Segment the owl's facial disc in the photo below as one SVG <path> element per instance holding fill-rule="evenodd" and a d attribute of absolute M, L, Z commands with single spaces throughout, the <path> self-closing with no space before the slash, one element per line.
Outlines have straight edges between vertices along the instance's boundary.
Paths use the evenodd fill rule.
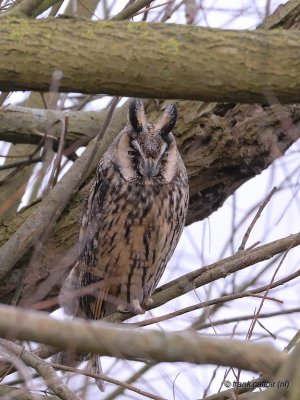
<path fill-rule="evenodd" d="M 160 173 L 162 161 L 162 157 L 165 152 L 167 148 L 167 144 L 161 140 L 161 138 L 156 139 L 155 137 L 147 137 L 142 146 L 141 146 L 137 140 L 133 140 L 131 143 L 135 150 L 137 154 L 135 158 L 139 171 L 141 175 L 148 179 L 156 176 Z"/>
<path fill-rule="evenodd" d="M 158 178 L 166 183 L 171 182 L 176 173 L 177 163 L 177 150 L 175 140 L 171 132 L 175 125 L 177 117 L 176 105 L 172 104 L 167 106 L 163 114 L 155 124 L 148 123 L 145 113 L 144 107 L 142 102 L 138 100 L 134 100 L 129 107 L 127 131 L 125 136 L 119 140 L 117 153 L 119 160 L 120 170 L 123 176 L 129 180 L 144 178 L 148 185 L 151 181 L 156 182 Z"/>

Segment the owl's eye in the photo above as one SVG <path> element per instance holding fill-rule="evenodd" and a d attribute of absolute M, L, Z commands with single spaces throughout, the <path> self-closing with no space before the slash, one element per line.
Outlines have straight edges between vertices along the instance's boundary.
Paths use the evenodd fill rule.
<path fill-rule="evenodd" d="M 128 155 L 132 157 L 136 155 L 136 152 L 133 150 L 128 150 Z"/>

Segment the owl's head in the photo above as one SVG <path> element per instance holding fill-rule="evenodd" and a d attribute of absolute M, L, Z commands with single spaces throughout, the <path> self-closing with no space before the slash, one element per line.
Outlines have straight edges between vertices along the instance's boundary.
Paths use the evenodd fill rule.
<path fill-rule="evenodd" d="M 169 104 L 166 108 L 160 119 L 154 124 L 148 122 L 146 116 L 144 106 L 141 100 L 135 99 L 129 104 L 128 121 L 128 125 L 124 134 L 120 139 L 117 150 L 118 156 L 123 162 L 119 164 L 121 166 L 120 170 L 123 176 L 128 179 L 142 178 L 149 182 L 157 177 L 169 183 L 173 178 L 176 172 L 178 153 L 175 140 L 171 131 L 175 125 L 177 117 L 177 112 L 175 104 Z"/>

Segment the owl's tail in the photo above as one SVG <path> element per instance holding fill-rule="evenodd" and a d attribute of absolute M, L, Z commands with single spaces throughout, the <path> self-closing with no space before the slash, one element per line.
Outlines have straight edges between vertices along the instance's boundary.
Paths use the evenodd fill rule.
<path fill-rule="evenodd" d="M 92 363 L 92 372 L 99 375 L 103 375 L 103 372 L 101 363 L 101 359 L 99 355 L 95 354 L 93 354 L 91 359 Z M 104 392 L 105 391 L 104 382 L 103 380 L 99 378 L 95 378 L 95 382 L 100 391 Z"/>
<path fill-rule="evenodd" d="M 70 352 L 65 351 L 61 351 L 51 357 L 51 362 L 58 364 L 66 365 L 71 366 L 75 368 L 79 366 L 82 362 L 88 359 L 88 354 L 82 355 L 83 354 L 74 353 L 70 355 Z M 103 375 L 100 355 L 95 354 L 91 356 L 91 372 L 98 375 Z M 104 382 L 101 378 L 95 378 L 95 382 L 100 391 L 103 392 L 105 391 Z"/>

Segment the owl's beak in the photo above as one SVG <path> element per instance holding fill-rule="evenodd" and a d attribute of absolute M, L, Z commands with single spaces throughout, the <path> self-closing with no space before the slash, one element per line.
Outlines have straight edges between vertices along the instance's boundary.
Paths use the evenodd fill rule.
<path fill-rule="evenodd" d="M 154 159 L 149 157 L 149 158 L 144 159 L 143 167 L 144 173 L 145 176 L 149 178 L 153 177 L 157 175 L 159 171 L 159 163 Z"/>

